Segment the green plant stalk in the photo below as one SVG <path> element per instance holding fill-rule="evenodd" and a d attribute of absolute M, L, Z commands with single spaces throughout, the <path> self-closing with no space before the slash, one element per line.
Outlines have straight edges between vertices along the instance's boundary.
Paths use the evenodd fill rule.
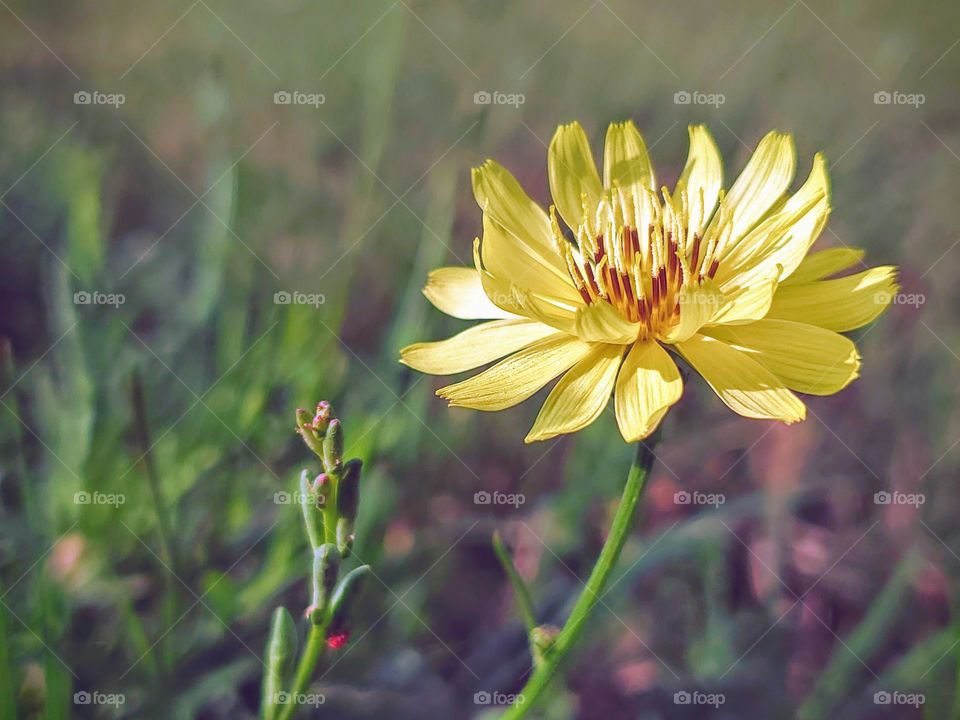
<path fill-rule="evenodd" d="M 160 542 L 160 554 L 164 577 L 164 592 L 163 611 L 166 623 L 174 623 L 177 612 L 177 599 L 175 591 L 179 569 L 179 561 L 173 541 L 174 534 L 166 503 L 162 492 L 160 476 L 154 461 L 146 407 L 145 395 L 140 374 L 135 370 L 131 379 L 130 390 L 135 422 L 135 431 L 142 453 L 140 460 L 144 465 L 147 475 L 147 482 L 157 519 L 157 525 Z M 173 661 L 170 645 L 167 641 L 159 648 L 161 656 L 161 670 L 166 676 L 172 667 Z"/>
<path fill-rule="evenodd" d="M 305 693 L 325 645 L 327 625 L 330 619 L 326 619 L 320 624 L 311 626 L 306 645 L 298 663 L 290 692 L 292 701 L 300 695 Z M 294 702 L 289 702 L 277 716 L 277 720 L 291 720 L 299 706 Z"/>
<path fill-rule="evenodd" d="M 656 433 L 647 444 L 637 443 L 634 459 L 610 531 L 590 576 L 569 617 L 543 662 L 539 664 L 519 694 L 524 699 L 505 712 L 501 720 L 519 720 L 532 710 L 540 696 L 547 688 L 570 651 L 578 640 L 593 610 L 600 600 L 611 572 L 616 564 L 632 525 L 646 481 L 655 458 L 652 452 L 660 433 Z"/>
<path fill-rule="evenodd" d="M 528 633 L 532 632 L 537 625 L 533 603 L 529 591 L 524 581 L 517 571 L 512 559 L 503 542 L 499 532 L 494 532 L 492 544 L 495 552 L 513 588 L 517 605 Z"/>

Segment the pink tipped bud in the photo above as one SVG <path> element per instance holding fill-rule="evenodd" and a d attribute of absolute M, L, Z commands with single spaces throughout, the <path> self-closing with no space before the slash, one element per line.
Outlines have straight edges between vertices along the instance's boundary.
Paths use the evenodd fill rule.
<path fill-rule="evenodd" d="M 313 483 L 313 488 L 314 492 L 319 492 L 325 488 L 330 482 L 328 475 L 324 472 L 322 472 L 317 475 Z"/>
<path fill-rule="evenodd" d="M 339 649 L 345 645 L 349 638 L 349 633 L 345 632 L 333 634 L 327 637 L 326 642 L 327 647 L 333 650 Z"/>
<path fill-rule="evenodd" d="M 332 416 L 332 406 L 326 401 L 321 401 L 317 406 L 312 422 L 313 429 L 320 434 L 325 432 Z"/>

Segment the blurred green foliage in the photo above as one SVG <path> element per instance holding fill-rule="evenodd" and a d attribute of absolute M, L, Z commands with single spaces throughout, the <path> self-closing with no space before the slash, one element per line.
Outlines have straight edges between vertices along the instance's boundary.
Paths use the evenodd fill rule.
<path fill-rule="evenodd" d="M 875 691 L 899 689 L 925 692 L 924 718 L 955 716 L 958 655 L 957 413 L 960 292 L 952 191 L 959 173 L 957 7 L 851 2 L 633 4 L 625 2 L 320 2 L 136 4 L 44 1 L 3 4 L 0 43 L 0 203 L 2 381 L 0 443 L 0 720 L 31 717 L 243 718 L 256 712 L 270 612 L 283 604 L 297 616 L 309 601 L 304 544 L 296 506 L 274 503 L 275 492 L 293 489 L 307 456 L 292 431 L 293 410 L 329 398 L 347 425 L 347 451 L 367 466 L 355 552 L 385 586 L 368 599 L 354 643 L 321 670 L 322 717 L 468 717 L 480 712 L 473 693 L 516 690 L 530 666 L 523 631 L 488 538 L 500 526 L 533 590 L 541 622 L 562 620 L 600 545 L 630 457 L 608 414 L 575 439 L 524 448 L 521 440 L 535 413 L 535 402 L 496 416 L 446 409 L 432 396 L 437 380 L 411 374 L 396 363 L 398 347 L 415 340 L 445 337 L 464 325 L 431 309 L 419 292 L 428 271 L 442 264 L 469 264 L 480 217 L 469 190 L 468 169 L 490 155 L 505 163 L 538 200 L 547 201 L 544 144 L 558 123 L 580 118 L 598 144 L 607 122 L 632 116 L 645 133 L 661 176 L 672 182 L 684 160 L 687 122 L 710 125 L 733 174 L 770 126 L 796 133 L 803 173 L 816 149 L 833 161 L 834 214 L 822 244 L 866 246 L 870 264 L 899 264 L 905 291 L 924 294 L 923 306 L 900 306 L 859 334 L 864 376 L 840 397 L 810 400 L 810 420 L 788 431 L 731 417 L 694 377 L 671 419 L 643 518 L 564 687 L 558 683 L 548 717 L 695 717 L 672 694 L 693 687 L 726 693 L 725 717 L 908 717 L 873 703 Z M 725 493 L 721 508 L 677 508 L 671 495 L 684 487 Z M 873 493 L 890 488 L 927 494 L 920 511 L 875 505 Z M 521 508 L 476 506 L 472 494 L 485 488 L 525 494 Z M 875 91 L 924 93 L 920 107 L 875 105 Z M 473 104 L 480 90 L 524 94 L 520 107 Z M 76 704 L 76 692 L 124 693 L 119 708 Z M 723 93 L 719 107 L 675 104 L 674 92 Z M 80 91 L 125 94 L 120 106 L 74 104 Z M 319 106 L 274 104 L 281 91 L 324 94 Z M 276 304 L 274 294 L 322 293 L 322 305 Z M 116 306 L 77 303 L 83 292 L 123 295 Z M 79 493 L 123 496 L 123 504 L 78 503 Z"/>

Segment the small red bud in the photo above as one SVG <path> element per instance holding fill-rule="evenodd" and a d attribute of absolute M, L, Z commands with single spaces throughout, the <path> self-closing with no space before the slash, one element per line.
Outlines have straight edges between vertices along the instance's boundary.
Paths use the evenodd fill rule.
<path fill-rule="evenodd" d="M 349 633 L 345 632 L 333 634 L 327 637 L 326 642 L 327 647 L 333 650 L 339 649 L 345 645 L 349 638 Z"/>

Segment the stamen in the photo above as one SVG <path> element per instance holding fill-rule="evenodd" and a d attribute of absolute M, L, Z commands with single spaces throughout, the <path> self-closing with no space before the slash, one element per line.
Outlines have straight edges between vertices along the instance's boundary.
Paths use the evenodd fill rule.
<path fill-rule="evenodd" d="M 662 337 L 678 322 L 682 311 L 679 300 L 683 288 L 695 287 L 717 274 L 725 245 L 729 242 L 732 231 L 731 215 L 722 200 L 709 232 L 701 232 L 705 214 L 703 188 L 697 188 L 699 203 L 695 205 L 687 188 L 681 186 L 674 197 L 663 187 L 658 195 L 646 187 L 634 186 L 627 189 L 617 186 L 607 192 L 594 209 L 583 207 L 583 219 L 575 230 L 576 243 L 572 244 L 563 235 L 555 208 L 550 208 L 550 220 L 556 246 L 563 257 L 574 286 L 586 305 L 607 302 L 628 322 L 638 324 L 637 339 Z"/>

